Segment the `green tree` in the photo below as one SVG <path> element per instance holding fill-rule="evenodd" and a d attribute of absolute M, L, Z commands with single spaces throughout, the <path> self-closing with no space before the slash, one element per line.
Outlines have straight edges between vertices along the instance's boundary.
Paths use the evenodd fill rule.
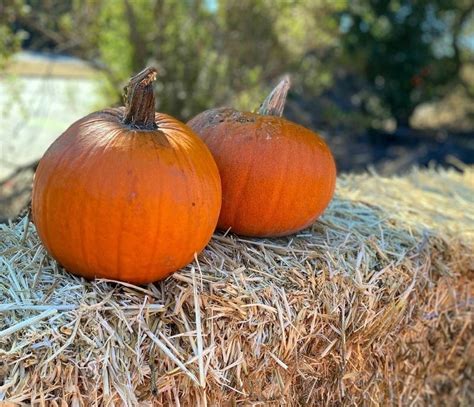
<path fill-rule="evenodd" d="M 380 115 L 384 111 L 396 119 L 398 126 L 409 126 L 409 120 L 414 110 L 420 103 L 433 100 L 446 93 L 450 86 L 459 81 L 462 62 L 460 47 L 460 37 L 462 29 L 473 9 L 472 2 L 461 0 L 420 1 L 402 0 L 369 0 L 350 2 L 347 10 L 341 14 L 341 28 L 345 33 L 342 38 L 346 63 L 351 63 L 368 82 L 371 86 L 371 91 L 378 97 L 382 111 L 371 112 Z"/>
<path fill-rule="evenodd" d="M 32 50 L 66 53 L 87 60 L 103 73 L 103 90 L 113 103 L 120 103 L 123 85 L 132 74 L 151 64 L 158 68 L 157 101 L 159 109 L 185 119 L 209 107 L 228 103 L 246 109 L 256 108 L 272 85 L 281 74 L 294 72 L 294 87 L 312 93 L 320 91 L 331 84 L 332 69 L 321 56 L 321 49 L 336 49 L 338 26 L 333 11 L 343 9 L 347 1 L 304 0 L 218 0 L 212 8 L 206 0 L 77 0 L 67 2 L 60 0 L 5 0 L 9 11 L 11 32 L 27 31 L 29 37 L 23 44 Z"/>
<path fill-rule="evenodd" d="M 11 4 L 6 2 L 5 4 L 0 3 L 0 71 L 5 68 L 6 63 L 12 55 L 20 49 L 22 40 L 25 38 L 26 32 L 22 30 L 14 30 L 13 23 L 15 20 L 15 9 Z"/>

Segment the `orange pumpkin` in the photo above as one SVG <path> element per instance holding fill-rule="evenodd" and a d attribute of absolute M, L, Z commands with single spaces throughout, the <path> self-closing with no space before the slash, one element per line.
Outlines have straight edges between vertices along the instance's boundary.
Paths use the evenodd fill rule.
<path fill-rule="evenodd" d="M 328 205 L 334 193 L 336 176 L 336 167 L 331 151 L 320 136 L 301 126 L 281 118 L 290 81 L 285 78 L 273 91 L 265 101 L 258 113 L 241 112 L 228 108 L 212 109 L 198 115 L 188 122 L 189 126 L 199 134 L 211 151 L 219 168 L 222 184 L 222 205 L 218 227 L 225 230 L 229 228 L 237 234 L 260 237 L 287 235 L 298 231 L 312 224 Z"/>
<path fill-rule="evenodd" d="M 206 146 L 186 125 L 167 115 L 155 112 L 152 82 L 157 74 L 154 69 L 148 68 L 130 80 L 127 107 L 108 109 L 91 114 L 74 123 L 51 145 L 40 162 L 35 176 L 32 201 L 32 215 L 39 235 L 49 253 L 69 271 L 87 278 L 101 277 L 141 284 L 163 279 L 191 261 L 195 253 L 201 251 L 210 239 L 216 225 L 221 204 L 221 185 L 217 166 Z"/>

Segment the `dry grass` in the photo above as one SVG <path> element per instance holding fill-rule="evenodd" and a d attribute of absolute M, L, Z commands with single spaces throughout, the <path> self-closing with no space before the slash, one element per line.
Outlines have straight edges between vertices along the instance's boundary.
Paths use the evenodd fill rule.
<path fill-rule="evenodd" d="M 350 176 L 339 179 L 337 196 L 321 220 L 299 235 L 270 240 L 240 238 L 219 233 L 194 263 L 162 283 L 141 287 L 106 281 L 87 282 L 64 272 L 45 252 L 27 219 L 0 228 L 0 400 L 26 405 L 180 405 L 185 406 L 266 405 L 473 405 L 473 355 L 472 318 L 473 314 L 474 170 L 466 168 L 464 174 L 448 171 L 414 171 L 408 177 L 386 179 L 375 175 Z"/>
<path fill-rule="evenodd" d="M 7 65 L 4 73 L 17 76 L 51 77 L 78 78 L 83 78 L 98 79 L 98 71 L 84 61 L 77 59 L 62 59 L 58 60 L 50 59 L 40 54 L 35 58 L 20 59 L 13 57 Z"/>

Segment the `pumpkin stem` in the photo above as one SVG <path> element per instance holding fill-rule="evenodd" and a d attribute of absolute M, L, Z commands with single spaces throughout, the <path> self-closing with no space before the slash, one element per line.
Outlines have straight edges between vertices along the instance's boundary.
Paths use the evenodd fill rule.
<path fill-rule="evenodd" d="M 289 75 L 285 75 L 278 85 L 274 88 L 261 105 L 258 111 L 258 114 L 265 115 L 270 115 L 282 117 L 286 101 L 287 94 L 291 84 Z"/>
<path fill-rule="evenodd" d="M 146 130 L 152 130 L 157 128 L 155 121 L 155 99 L 153 91 L 152 83 L 156 78 L 157 72 L 155 68 L 149 67 L 131 78 L 125 90 L 126 107 L 123 122 L 124 123 L 136 128 Z"/>

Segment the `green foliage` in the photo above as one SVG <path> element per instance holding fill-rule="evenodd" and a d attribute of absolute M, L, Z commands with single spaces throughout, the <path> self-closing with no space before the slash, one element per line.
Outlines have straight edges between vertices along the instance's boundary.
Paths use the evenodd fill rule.
<path fill-rule="evenodd" d="M 100 70 L 104 95 L 110 103 L 120 104 L 122 89 L 129 77 L 148 65 L 156 66 L 159 73 L 156 85 L 158 110 L 186 119 L 207 108 L 226 104 L 249 110 L 256 109 L 271 86 L 285 73 L 292 74 L 293 90 L 308 101 L 326 90 L 339 86 L 338 99 L 345 91 L 350 98 L 350 91 L 338 82 L 347 73 L 366 85 L 358 97 L 363 100 L 362 112 L 380 120 L 393 116 L 401 123 L 406 123 L 417 105 L 442 95 L 458 78 L 464 51 L 458 40 L 471 3 L 467 0 L 354 0 L 214 0 L 105 0 L 4 0 L 0 6 L 0 68 L 8 56 L 18 50 L 21 40 L 30 49 L 71 54 L 86 60 Z"/>
<path fill-rule="evenodd" d="M 250 110 L 257 108 L 272 84 L 285 72 L 295 72 L 294 87 L 312 93 L 320 91 L 331 84 L 331 68 L 329 64 L 321 64 L 313 51 L 335 47 L 338 27 L 333 14 L 346 3 L 340 0 L 333 5 L 323 0 L 218 0 L 216 9 L 209 7 L 208 2 L 200 0 L 75 0 L 69 3 L 58 0 L 17 0 L 9 7 L 16 16 L 16 22 L 30 33 L 29 47 L 34 49 L 66 52 L 90 61 L 103 72 L 103 92 L 113 103 L 120 103 L 122 87 L 130 76 L 151 63 L 158 68 L 157 90 L 159 109 L 186 119 L 200 111 L 213 106 L 227 104 Z M 324 24 L 317 22 L 318 18 L 324 20 Z"/>
<path fill-rule="evenodd" d="M 8 2 L 4 5 L 0 4 L 0 70 L 4 69 L 11 55 L 18 51 L 20 49 L 21 43 L 26 34 L 23 30 L 13 30 L 12 23 L 15 18 L 14 11 L 16 7 L 21 8 L 23 5 L 19 2 L 14 1 L 13 3 Z"/>
<path fill-rule="evenodd" d="M 449 86 L 459 79 L 460 62 L 457 50 L 459 40 L 456 31 L 468 15 L 470 5 L 467 1 L 445 0 L 436 2 L 427 0 L 412 1 L 408 0 L 391 1 L 387 0 L 350 1 L 348 9 L 341 15 L 341 27 L 345 34 L 341 37 L 345 52 L 344 57 L 345 63 L 352 64 L 369 83 L 374 94 L 378 96 L 380 104 L 372 103 L 375 109 L 367 108 L 378 117 L 385 112 L 395 118 L 399 124 L 408 124 L 409 119 L 416 106 L 423 102 L 431 100 L 444 94 Z"/>

